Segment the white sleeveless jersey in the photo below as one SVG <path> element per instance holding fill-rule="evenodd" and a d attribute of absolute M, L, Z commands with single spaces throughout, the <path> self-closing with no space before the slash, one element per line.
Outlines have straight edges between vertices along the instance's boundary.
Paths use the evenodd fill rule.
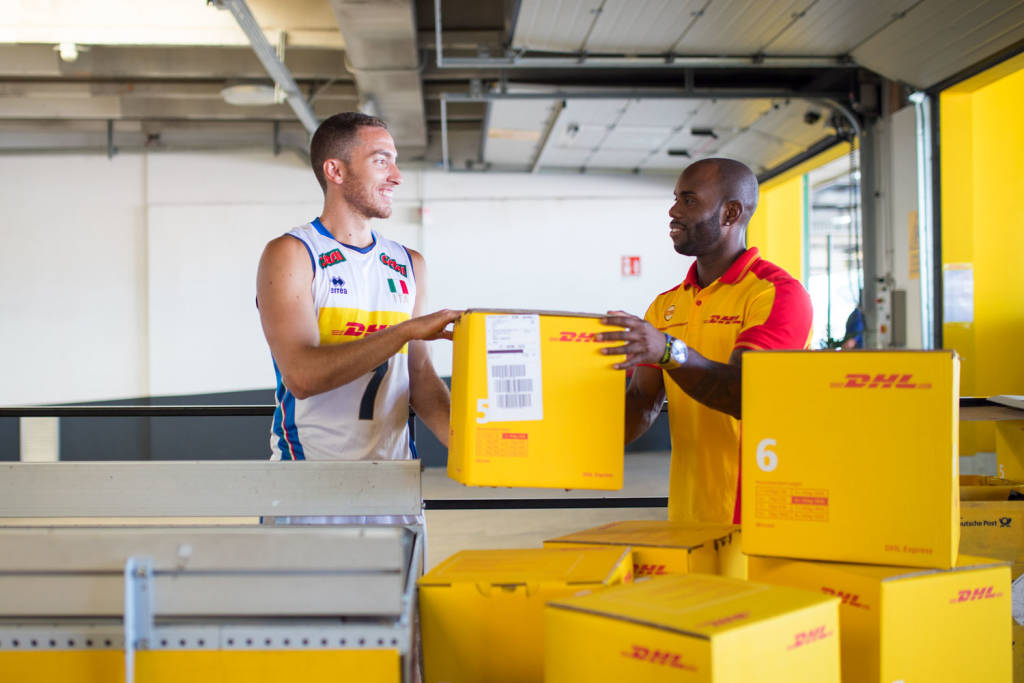
<path fill-rule="evenodd" d="M 277 379 L 276 406 L 271 435 L 272 460 L 370 460 L 411 458 L 412 448 L 408 429 L 409 399 L 408 345 L 373 371 L 338 388 L 304 399 L 297 399 L 286 387 L 275 362 Z M 312 294 L 321 345 L 348 343 L 411 317 L 417 291 L 410 253 L 403 245 L 373 233 L 374 243 L 362 249 L 339 243 L 317 218 L 313 222 L 287 232 L 307 246 L 313 269 Z"/>

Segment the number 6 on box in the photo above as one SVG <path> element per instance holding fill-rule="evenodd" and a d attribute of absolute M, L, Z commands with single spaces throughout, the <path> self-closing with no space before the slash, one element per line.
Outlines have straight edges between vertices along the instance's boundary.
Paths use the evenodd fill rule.
<path fill-rule="evenodd" d="M 756 461 L 759 468 L 765 472 L 772 472 L 778 467 L 778 456 L 768 448 L 776 445 L 776 439 L 766 438 L 759 442 L 756 452 Z"/>

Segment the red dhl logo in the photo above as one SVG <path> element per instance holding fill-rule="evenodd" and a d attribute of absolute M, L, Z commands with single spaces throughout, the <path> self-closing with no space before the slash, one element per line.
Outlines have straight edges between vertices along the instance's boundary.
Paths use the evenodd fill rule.
<path fill-rule="evenodd" d="M 841 604 L 854 608 L 867 609 L 871 608 L 869 606 L 859 602 L 859 595 L 846 592 L 823 586 L 820 590 L 824 593 L 837 597 L 841 599 Z"/>
<path fill-rule="evenodd" d="M 961 590 L 957 592 L 957 597 L 950 600 L 950 604 L 970 602 L 979 600 L 994 599 L 1001 597 L 1004 594 L 995 592 L 994 586 L 981 587 L 981 588 Z"/>
<path fill-rule="evenodd" d="M 730 316 L 711 315 L 709 319 L 705 322 L 713 324 L 732 324 L 741 325 L 740 315 Z"/>
<path fill-rule="evenodd" d="M 749 612 L 741 612 L 738 613 L 719 618 L 700 624 L 702 626 L 720 627 L 731 623 L 745 619 L 749 617 Z"/>
<path fill-rule="evenodd" d="M 636 577 L 645 576 L 663 575 L 667 573 L 666 570 L 665 565 L 649 564 L 644 564 L 634 563 L 634 573 Z"/>
<path fill-rule="evenodd" d="M 830 383 L 831 388 L 885 388 L 908 389 L 931 389 L 931 383 L 919 383 L 911 382 L 913 374 L 877 374 L 873 375 L 867 374 L 847 373 L 843 381 Z"/>
<path fill-rule="evenodd" d="M 357 337 L 371 334 L 389 327 L 389 324 L 372 324 L 368 326 L 353 321 L 345 324 L 346 328 L 343 330 L 335 329 L 330 333 L 335 336 L 353 336 Z"/>
<path fill-rule="evenodd" d="M 697 671 L 694 665 L 685 663 L 682 659 L 682 655 L 677 653 L 656 649 L 652 649 L 642 646 L 633 644 L 630 652 L 621 652 L 620 654 L 625 657 L 663 666 L 691 671 Z"/>
<path fill-rule="evenodd" d="M 586 333 L 582 332 L 578 333 L 574 332 L 564 331 L 558 333 L 559 337 L 551 337 L 550 341 L 569 342 L 592 342 L 596 341 L 595 337 L 597 333 Z"/>
<path fill-rule="evenodd" d="M 826 626 L 820 626 L 811 630 L 797 633 L 796 632 L 794 642 L 787 647 L 787 651 L 811 644 L 827 638 L 833 635 L 833 631 L 828 631 Z"/>

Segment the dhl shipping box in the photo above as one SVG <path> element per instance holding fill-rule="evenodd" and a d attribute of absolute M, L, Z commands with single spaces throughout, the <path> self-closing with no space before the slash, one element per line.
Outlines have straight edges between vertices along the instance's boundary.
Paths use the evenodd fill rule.
<path fill-rule="evenodd" d="M 721 555 L 739 550 L 738 533 L 740 528 L 734 525 L 691 523 L 650 520 L 634 520 L 615 522 L 544 541 L 544 548 L 615 547 L 623 549 L 632 548 L 634 577 L 653 576 L 667 574 L 700 573 L 724 574 Z"/>
<path fill-rule="evenodd" d="M 963 683 L 968 681 L 1007 683 L 1011 680 L 1010 567 L 991 559 L 960 556 L 957 568 L 946 570 L 792 560 L 751 556 L 749 560 L 750 580 L 813 590 L 840 598 L 840 621 L 843 680 L 861 683 Z"/>
<path fill-rule="evenodd" d="M 597 343 L 595 334 L 621 329 L 602 325 L 598 316 L 558 312 L 485 310 L 469 310 L 454 324 L 451 421 L 447 471 L 450 478 L 468 485 L 621 490 L 623 477 L 625 372 L 612 367 L 623 358 L 602 355 L 599 349 L 619 342 Z"/>
<path fill-rule="evenodd" d="M 545 601 L 632 580 L 632 561 L 630 552 L 619 549 L 587 549 L 565 550 L 526 549 L 522 550 L 468 550 L 457 552 L 418 580 L 418 589 L 425 683 L 540 683 L 543 679 L 543 609 Z"/>
<path fill-rule="evenodd" d="M 1011 572 L 1014 609 L 1011 622 L 1013 641 L 1013 666 L 1015 683 L 1024 683 L 1024 483 L 979 476 L 960 476 L 961 513 L 961 529 L 960 550 L 962 554 L 977 555 L 1012 562 Z"/>
<path fill-rule="evenodd" d="M 551 683 L 583 681 L 598 683 L 681 681 L 697 683 L 791 683 L 799 681 L 827 683 L 840 681 L 838 600 L 808 591 L 753 583 L 714 575 L 690 574 L 655 577 L 581 596 L 550 601 L 545 609 L 545 680 Z"/>
<path fill-rule="evenodd" d="M 959 359 L 950 351 L 882 352 L 753 352 L 744 356 L 742 408 L 742 544 L 746 554 L 904 566 L 950 568 L 959 550 L 958 478 Z"/>

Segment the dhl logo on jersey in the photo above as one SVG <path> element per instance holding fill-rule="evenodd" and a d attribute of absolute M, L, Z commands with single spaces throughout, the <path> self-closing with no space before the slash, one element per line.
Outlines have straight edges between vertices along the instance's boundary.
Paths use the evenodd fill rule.
<path fill-rule="evenodd" d="M 742 322 L 739 315 L 730 316 L 712 315 L 706 322 L 710 324 L 733 324 L 740 325 Z"/>
<path fill-rule="evenodd" d="M 369 311 L 352 308 L 322 308 L 319 315 L 318 326 L 321 345 L 348 343 L 380 331 L 409 319 L 409 314 L 396 311 Z M 400 353 L 407 353 L 407 345 L 402 347 Z"/>

